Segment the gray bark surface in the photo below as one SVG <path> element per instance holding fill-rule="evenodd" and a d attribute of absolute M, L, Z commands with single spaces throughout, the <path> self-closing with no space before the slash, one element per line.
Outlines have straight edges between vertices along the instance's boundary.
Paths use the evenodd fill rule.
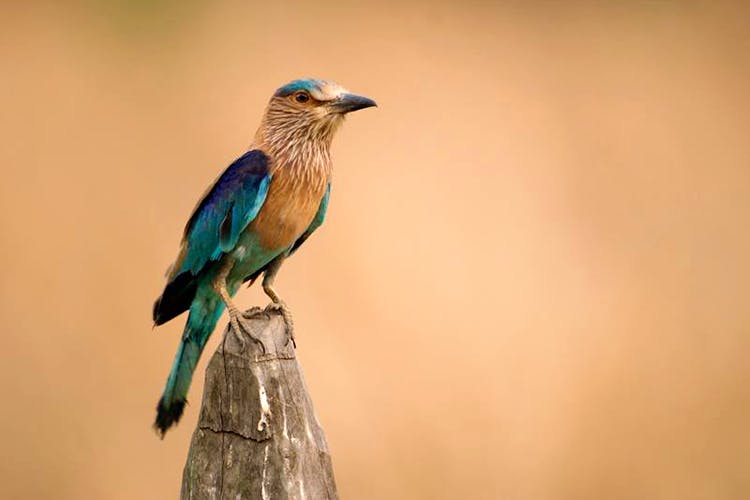
<path fill-rule="evenodd" d="M 286 327 L 280 313 L 262 311 L 255 308 L 245 314 L 255 313 L 245 321 L 245 326 L 264 342 L 267 352 L 262 354 L 257 344 L 245 335 L 246 350 L 242 353 L 239 344 L 227 325 L 222 342 L 212 357 L 206 370 L 204 391 L 198 424 L 194 432 L 183 474 L 181 499 L 259 499 L 263 500 L 300 499 L 338 499 L 330 454 L 321 426 L 316 417 L 292 343 L 287 341 Z"/>

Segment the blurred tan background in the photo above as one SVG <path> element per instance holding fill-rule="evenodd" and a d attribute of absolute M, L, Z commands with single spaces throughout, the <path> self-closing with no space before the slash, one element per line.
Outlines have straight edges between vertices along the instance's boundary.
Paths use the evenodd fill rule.
<path fill-rule="evenodd" d="M 118 2 L 2 4 L 0 39 L 0 227 L 2 348 L 0 498 L 175 499 L 187 450 L 198 412 L 206 359 L 199 364 L 184 421 L 161 442 L 150 428 L 185 317 L 152 332 L 150 312 L 190 211 L 209 182 L 248 145 L 270 93 L 288 80 L 302 76 L 326 77 L 377 100 L 381 107 L 352 115 L 335 142 L 335 183 L 327 223 L 280 273 L 279 288 L 296 313 L 300 358 L 330 444 L 342 499 L 750 499 L 750 338 L 748 217 L 750 213 L 750 9 L 728 3 L 663 2 L 393 2 Z M 238 295 L 243 306 L 266 302 L 255 288 Z"/>

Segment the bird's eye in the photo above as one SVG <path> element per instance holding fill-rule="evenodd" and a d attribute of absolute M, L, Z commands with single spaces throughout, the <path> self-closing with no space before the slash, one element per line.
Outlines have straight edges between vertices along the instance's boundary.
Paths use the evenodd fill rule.
<path fill-rule="evenodd" d="M 295 100 L 299 103 L 305 103 L 309 101 L 310 100 L 310 96 L 305 92 L 299 92 L 294 96 Z"/>

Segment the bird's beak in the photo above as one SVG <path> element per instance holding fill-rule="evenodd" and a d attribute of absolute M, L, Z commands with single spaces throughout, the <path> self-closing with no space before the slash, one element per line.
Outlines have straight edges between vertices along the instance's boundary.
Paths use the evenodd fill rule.
<path fill-rule="evenodd" d="M 331 102 L 331 105 L 336 112 L 344 114 L 370 107 L 377 106 L 375 101 L 366 97 L 353 94 L 343 94 L 342 96 Z"/>

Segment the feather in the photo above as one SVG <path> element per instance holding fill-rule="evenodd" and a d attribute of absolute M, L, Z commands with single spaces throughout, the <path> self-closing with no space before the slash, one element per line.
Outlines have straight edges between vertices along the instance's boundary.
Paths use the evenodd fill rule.
<path fill-rule="evenodd" d="M 196 279 L 204 271 L 208 270 L 221 256 L 234 248 L 242 232 L 257 215 L 266 198 L 271 177 L 268 158 L 261 150 L 251 150 L 240 157 L 227 168 L 197 205 L 185 228 L 181 252 L 170 272 L 169 280 L 161 296 L 156 300 L 153 310 L 153 320 L 158 325 L 165 323 L 188 309 L 196 293 Z"/>
<path fill-rule="evenodd" d="M 187 244 L 187 250 L 179 272 L 189 271 L 194 275 L 198 274 L 207 262 L 217 260 L 222 254 L 231 250 L 237 242 L 242 231 L 257 215 L 265 200 L 271 178 L 268 157 L 261 150 L 251 150 L 239 158 L 228 167 L 201 201 L 186 225 L 184 239 Z"/>

